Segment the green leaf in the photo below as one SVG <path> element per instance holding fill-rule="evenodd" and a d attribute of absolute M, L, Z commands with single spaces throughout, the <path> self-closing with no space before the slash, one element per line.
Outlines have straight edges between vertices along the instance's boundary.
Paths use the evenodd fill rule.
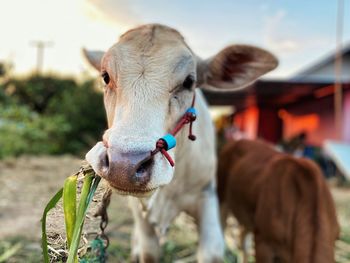
<path fill-rule="evenodd" d="M 20 249 L 21 249 L 22 245 L 19 241 L 17 244 L 16 242 L 16 244 L 12 246 L 8 249 L 1 255 L 0 256 L 0 262 L 5 262 L 11 257 Z"/>
<path fill-rule="evenodd" d="M 49 263 L 48 246 L 47 241 L 46 224 L 46 220 L 47 214 L 51 209 L 55 207 L 58 202 L 61 198 L 63 193 L 63 188 L 61 188 L 51 199 L 46 206 L 44 210 L 43 215 L 41 220 L 42 226 L 42 246 L 44 261 L 45 263 Z"/>
<path fill-rule="evenodd" d="M 68 256 L 67 263 L 74 263 L 76 260 L 77 253 L 80 242 L 81 234 L 85 217 L 87 212 L 87 209 L 97 188 L 101 178 L 98 176 L 95 177 L 94 172 L 87 173 L 85 176 L 82 190 L 78 209 L 76 221 L 73 234 L 71 245 Z"/>
<path fill-rule="evenodd" d="M 63 206 L 65 222 L 66 229 L 67 241 L 68 248 L 70 247 L 75 225 L 76 219 L 76 201 L 77 197 L 76 193 L 77 183 L 77 175 L 73 175 L 66 178 L 66 179 L 64 183 L 63 194 Z"/>

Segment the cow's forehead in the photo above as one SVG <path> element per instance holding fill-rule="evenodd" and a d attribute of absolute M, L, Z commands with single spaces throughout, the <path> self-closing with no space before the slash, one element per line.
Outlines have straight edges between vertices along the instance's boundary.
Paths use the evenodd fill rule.
<path fill-rule="evenodd" d="M 192 67 L 195 65 L 194 56 L 192 52 L 185 42 L 182 36 L 176 31 L 167 27 L 156 25 L 148 25 L 129 31 L 123 35 L 117 43 L 109 49 L 104 58 L 102 65 L 103 68 L 107 68 L 115 72 L 110 73 L 117 73 L 118 69 L 123 68 L 123 72 L 151 70 L 159 70 L 170 73 L 177 73 Z"/>
<path fill-rule="evenodd" d="M 184 39 L 182 35 L 177 31 L 171 28 L 161 25 L 155 24 L 147 25 L 135 28 L 127 32 L 121 36 L 119 42 L 124 43 L 128 42 L 140 46 L 140 48 L 146 49 L 149 47 L 154 46 L 161 45 L 166 42 L 169 43 L 174 42 L 172 43 L 183 42 L 184 44 Z"/>

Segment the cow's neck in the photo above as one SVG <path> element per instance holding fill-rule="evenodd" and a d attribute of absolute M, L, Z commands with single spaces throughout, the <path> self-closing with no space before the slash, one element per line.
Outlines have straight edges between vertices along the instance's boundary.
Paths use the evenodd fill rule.
<path fill-rule="evenodd" d="M 215 158 L 215 141 L 213 125 L 209 112 L 208 107 L 200 90 L 196 92 L 196 102 L 195 107 L 198 113 L 197 119 L 193 124 L 193 133 L 198 138 L 194 141 L 188 140 L 188 128 L 183 129 L 177 136 L 177 143 L 175 157 L 175 173 L 172 181 L 168 185 L 161 187 L 157 193 L 153 198 L 151 207 L 147 214 L 162 229 L 166 229 L 177 214 L 182 211 L 192 212 L 194 200 L 199 200 L 198 194 L 201 194 L 201 189 L 204 189 L 214 178 L 215 167 L 212 167 L 213 171 L 208 171 L 208 166 L 206 162 L 211 162 L 210 158 Z M 197 155 L 201 156 L 199 159 Z M 161 211 L 167 211 L 166 213 Z"/>
<path fill-rule="evenodd" d="M 195 171 L 200 171 L 200 163 L 201 159 L 200 156 L 205 156 L 205 158 L 215 158 L 215 137 L 214 128 L 207 104 L 201 91 L 199 88 L 196 92 L 196 100 L 195 107 L 198 113 L 197 119 L 193 124 L 193 133 L 196 137 L 195 141 L 188 140 L 188 126 L 180 132 L 177 137 L 177 144 L 175 158 L 175 173 L 173 181 L 182 180 L 178 177 L 187 177 Z M 199 185 L 204 184 L 212 179 L 209 175 L 207 179 L 201 175 L 193 180 L 186 179 L 186 182 L 196 181 L 196 179 L 200 179 Z M 214 156 L 206 156 L 209 154 Z"/>

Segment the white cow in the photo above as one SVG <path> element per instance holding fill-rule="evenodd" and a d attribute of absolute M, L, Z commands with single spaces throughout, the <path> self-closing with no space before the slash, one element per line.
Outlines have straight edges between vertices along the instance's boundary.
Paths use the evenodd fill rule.
<path fill-rule="evenodd" d="M 268 52 L 255 47 L 243 45 L 233 45 L 224 49 L 210 59 L 204 60 L 198 58 L 185 42 L 181 34 L 172 28 L 156 24 L 149 24 L 132 29 L 121 36 L 118 42 L 105 53 L 99 52 L 86 53 L 89 60 L 100 72 L 105 83 L 104 98 L 109 127 L 103 137 L 103 142 L 98 142 L 86 156 L 87 161 L 91 164 L 96 173 L 108 181 L 109 185 L 118 193 L 130 196 L 130 204 L 135 222 L 133 236 L 132 258 L 137 262 L 158 262 L 160 254 L 157 232 L 163 234 L 179 212 L 184 211 L 196 219 L 199 226 L 199 237 L 198 262 L 221 262 L 224 254 L 224 240 L 220 225 L 215 176 L 216 168 L 215 137 L 213 126 L 205 100 L 200 89 L 212 89 L 220 91 L 236 90 L 249 85 L 259 77 L 277 66 L 277 59 Z M 150 152 L 155 149 L 157 140 L 172 130 L 191 105 L 195 93 L 195 106 L 198 116 L 193 125 L 193 131 L 197 138 L 194 142 L 188 139 L 188 127 L 184 127 L 176 137 L 178 145 L 167 152 L 175 162 L 174 169 L 162 153 L 158 153 L 151 156 Z"/>

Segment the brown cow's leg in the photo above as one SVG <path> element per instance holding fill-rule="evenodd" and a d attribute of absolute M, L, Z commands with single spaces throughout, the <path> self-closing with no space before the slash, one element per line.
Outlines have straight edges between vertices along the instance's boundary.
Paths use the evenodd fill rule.
<path fill-rule="evenodd" d="M 263 240 L 261 238 L 259 235 L 260 234 L 255 234 L 255 253 L 256 263 L 274 263 L 274 254 L 270 246 Z"/>
<path fill-rule="evenodd" d="M 227 223 L 227 219 L 229 215 L 229 209 L 227 207 L 226 203 L 221 203 L 220 206 L 220 214 L 221 224 L 223 232 L 225 231 Z"/>
<path fill-rule="evenodd" d="M 243 257 L 243 263 L 248 263 L 248 256 L 249 258 L 248 251 L 248 243 L 247 245 L 248 239 L 247 241 L 248 237 L 249 231 L 242 225 L 239 226 L 240 230 L 240 248 L 242 249 Z"/>

